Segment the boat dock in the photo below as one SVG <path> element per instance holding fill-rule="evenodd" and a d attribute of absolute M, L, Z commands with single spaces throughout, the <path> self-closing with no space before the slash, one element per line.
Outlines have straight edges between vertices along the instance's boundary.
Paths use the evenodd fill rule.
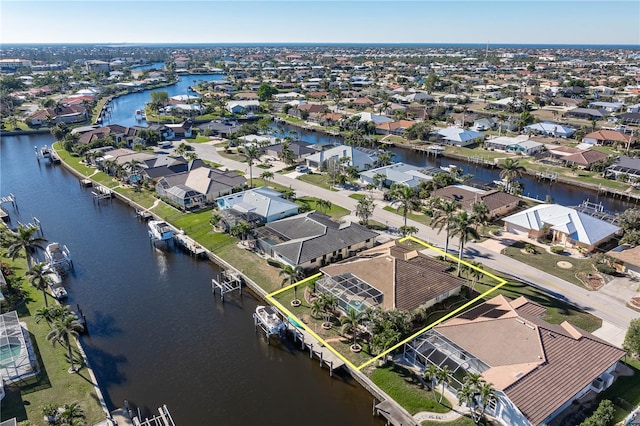
<path fill-rule="evenodd" d="M 550 182 L 554 182 L 558 180 L 558 173 L 556 172 L 541 172 L 537 171 L 535 175 L 538 180 L 549 180 Z"/>
<path fill-rule="evenodd" d="M 143 210 L 136 210 L 136 216 L 140 219 L 144 221 L 147 221 L 153 218 L 154 216 L 149 211 Z"/>
<path fill-rule="evenodd" d="M 242 280 L 240 276 L 236 273 L 229 270 L 223 270 L 220 275 L 219 281 L 214 278 L 212 281 L 212 292 L 215 297 L 216 290 L 219 290 L 220 294 L 220 300 L 224 303 L 224 297 L 226 293 L 229 293 L 234 291 L 238 291 L 241 296 L 242 294 Z"/>
<path fill-rule="evenodd" d="M 92 195 L 94 199 L 99 201 L 105 199 L 111 199 L 113 196 L 113 191 L 110 189 L 104 186 L 100 185 L 95 185 L 93 192 L 92 190 Z"/>
<path fill-rule="evenodd" d="M 285 321 L 287 325 L 287 330 L 290 331 L 294 338 L 295 342 L 300 342 L 301 350 L 308 350 L 311 359 L 315 356 L 319 359 L 321 367 L 325 365 L 329 368 L 330 376 L 332 376 L 334 370 L 344 366 L 345 365 L 344 361 L 337 356 L 320 342 L 311 334 L 305 330 L 296 326 L 286 317 Z"/>
<path fill-rule="evenodd" d="M 155 415 L 150 418 L 142 419 L 140 414 L 134 415 L 127 407 L 114 410 L 110 413 L 112 422 L 119 426 L 176 426 L 176 425 L 166 405 L 161 406 L 163 407 L 158 407 L 158 415 Z M 112 425 L 108 421 L 104 424 Z M 101 422 L 98 426 L 102 426 Z"/>
<path fill-rule="evenodd" d="M 86 179 L 81 179 L 79 182 L 82 187 L 92 187 L 93 185 L 93 183 L 91 179 L 85 178 Z"/>
<path fill-rule="evenodd" d="M 34 216 L 33 218 L 33 222 L 30 222 L 26 224 L 24 224 L 19 221 L 18 220 L 18 225 L 26 229 L 27 228 L 35 228 L 42 238 L 44 236 L 41 223 L 39 219 L 38 218 Z"/>
<path fill-rule="evenodd" d="M 177 243 L 191 254 L 197 257 L 206 255 L 206 250 L 198 243 L 190 237 L 183 233 L 179 232 L 174 235 L 174 238 Z"/>

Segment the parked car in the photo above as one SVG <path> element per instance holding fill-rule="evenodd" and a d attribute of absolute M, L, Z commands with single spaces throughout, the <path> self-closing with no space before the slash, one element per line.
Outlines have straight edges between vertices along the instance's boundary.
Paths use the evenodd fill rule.
<path fill-rule="evenodd" d="M 307 166 L 303 165 L 300 165 L 296 167 L 295 171 L 301 173 L 305 173 L 305 174 L 310 172 L 310 170 Z"/>

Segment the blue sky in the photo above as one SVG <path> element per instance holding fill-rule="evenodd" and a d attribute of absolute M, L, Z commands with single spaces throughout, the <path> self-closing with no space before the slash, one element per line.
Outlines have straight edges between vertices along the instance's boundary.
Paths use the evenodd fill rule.
<path fill-rule="evenodd" d="M 293 1 L 169 1 L 165 0 L 93 1 L 56 1 L 0 0 L 0 43 L 226 43 L 311 42 L 396 43 L 482 43 L 571 44 L 640 44 L 640 2 L 636 0 L 614 1 L 544 1 L 540 0 L 476 1 L 330 1 L 297 0 Z"/>

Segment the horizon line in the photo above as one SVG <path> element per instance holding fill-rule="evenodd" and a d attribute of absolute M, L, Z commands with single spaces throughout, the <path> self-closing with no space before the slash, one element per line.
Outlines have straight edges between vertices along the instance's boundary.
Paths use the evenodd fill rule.
<path fill-rule="evenodd" d="M 314 42 L 273 41 L 267 42 L 263 41 L 257 42 L 252 41 L 240 42 L 147 42 L 106 41 L 102 42 L 12 42 L 0 44 L 0 50 L 2 46 L 21 45 L 111 45 L 115 47 L 126 46 L 155 45 L 242 45 L 268 46 L 276 44 L 279 45 L 296 45 L 300 46 L 313 45 L 424 45 L 441 45 L 445 46 L 462 45 L 495 46 L 637 46 L 640 50 L 640 43 L 628 43 L 624 42 L 612 43 L 567 42 L 549 43 L 545 43 L 525 42 L 521 43 L 507 42 L 435 42 L 408 42 L 404 41 L 392 42 L 380 42 L 320 41 Z"/>

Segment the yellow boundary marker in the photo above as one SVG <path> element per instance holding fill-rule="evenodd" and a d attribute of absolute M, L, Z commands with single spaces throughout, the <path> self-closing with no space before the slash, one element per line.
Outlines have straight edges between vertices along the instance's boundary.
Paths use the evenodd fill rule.
<path fill-rule="evenodd" d="M 399 242 L 411 241 L 421 245 L 426 248 L 451 259 L 479 272 L 497 281 L 497 285 L 481 294 L 463 305 L 403 340 L 380 354 L 357 366 L 347 359 L 331 345 L 318 335 L 273 297 L 279 294 L 300 285 L 304 284 L 323 275 L 319 273 L 312 276 L 266 295 L 267 300 L 291 318 L 295 320 L 299 325 L 350 367 L 356 370 L 360 370 L 365 367 L 388 354 L 431 328 L 448 319 L 492 293 L 508 282 L 482 269 L 477 267 L 466 261 L 448 253 L 419 239 L 412 236 L 408 236 L 399 240 Z"/>

